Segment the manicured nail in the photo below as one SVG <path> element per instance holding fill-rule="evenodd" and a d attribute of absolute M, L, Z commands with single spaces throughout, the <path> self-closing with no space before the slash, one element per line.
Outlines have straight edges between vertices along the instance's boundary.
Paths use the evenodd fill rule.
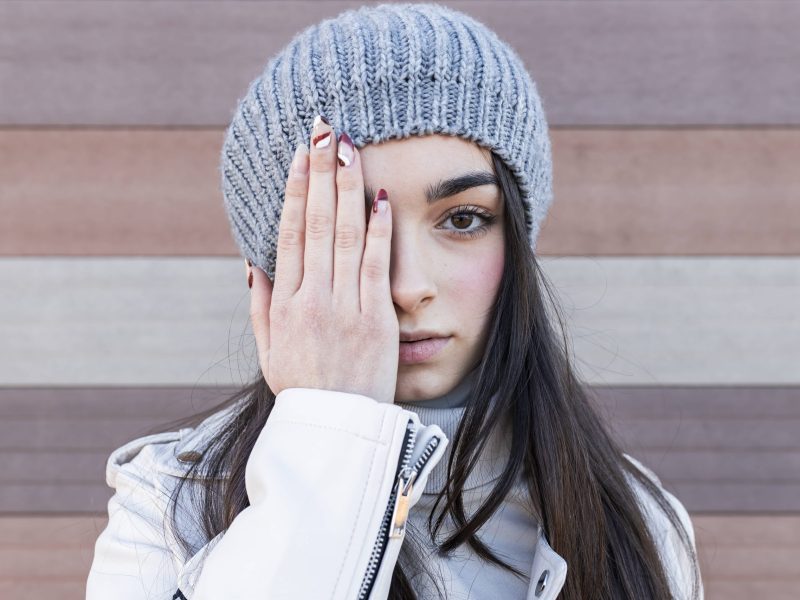
<path fill-rule="evenodd" d="M 252 263 L 250 259 L 248 258 L 247 257 L 246 262 L 248 266 L 248 267 L 252 267 Z"/>
<path fill-rule="evenodd" d="M 339 137 L 339 142 L 337 155 L 338 159 L 338 165 L 348 167 L 353 163 L 355 154 L 354 151 L 354 145 L 351 139 L 346 132 L 342 132 Z"/>
<path fill-rule="evenodd" d="M 331 139 L 332 129 L 327 119 L 321 115 L 317 115 L 314 120 L 313 128 L 313 132 L 317 134 L 312 137 L 312 143 L 315 148 L 324 148 L 330 145 Z"/>
<path fill-rule="evenodd" d="M 290 168 L 299 175 L 306 175 L 309 169 L 308 162 L 308 150 L 304 143 L 300 143 L 297 147 L 294 154 Z"/>
<path fill-rule="evenodd" d="M 252 269 L 249 273 L 248 278 L 248 287 L 251 288 L 252 288 L 253 280 L 253 274 Z"/>
<path fill-rule="evenodd" d="M 374 200 L 372 209 L 373 213 L 385 214 L 388 206 L 388 194 L 382 187 L 378 192 Z"/>

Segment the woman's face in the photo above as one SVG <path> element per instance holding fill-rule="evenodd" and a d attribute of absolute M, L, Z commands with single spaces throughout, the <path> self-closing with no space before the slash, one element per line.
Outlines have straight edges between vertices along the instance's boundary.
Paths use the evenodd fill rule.
<path fill-rule="evenodd" d="M 402 335 L 425 330 L 451 338 L 436 355 L 418 362 L 404 362 L 402 356 L 409 347 L 402 343 L 395 401 L 406 402 L 432 399 L 448 393 L 477 365 L 483 353 L 488 335 L 488 321 L 502 275 L 504 260 L 503 199 L 493 171 L 490 152 L 474 143 L 459 137 L 437 134 L 371 144 L 360 149 L 368 208 L 378 189 L 386 189 L 392 207 L 393 227 L 390 273 L 392 297 Z"/>

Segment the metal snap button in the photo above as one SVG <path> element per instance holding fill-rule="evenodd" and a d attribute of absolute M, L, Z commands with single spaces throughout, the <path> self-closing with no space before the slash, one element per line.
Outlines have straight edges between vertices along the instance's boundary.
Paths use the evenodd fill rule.
<path fill-rule="evenodd" d="M 538 597 L 540 596 L 546 587 L 549 576 L 549 570 L 544 570 L 541 575 L 537 583 L 535 591 L 535 596 Z"/>
<path fill-rule="evenodd" d="M 185 451 L 177 455 L 177 460 L 183 463 L 192 463 L 200 461 L 203 455 L 197 451 Z"/>

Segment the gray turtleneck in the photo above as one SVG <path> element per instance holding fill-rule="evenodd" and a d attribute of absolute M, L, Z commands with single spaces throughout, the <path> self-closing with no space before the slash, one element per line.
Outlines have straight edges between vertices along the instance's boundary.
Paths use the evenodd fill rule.
<path fill-rule="evenodd" d="M 427 521 L 438 493 L 446 485 L 447 467 L 456 430 L 463 415 L 470 391 L 477 377 L 477 367 L 467 375 L 453 390 L 442 396 L 428 400 L 395 403 L 403 408 L 417 413 L 423 425 L 437 423 L 450 441 L 443 456 L 431 472 L 421 499 L 409 512 L 409 529 L 424 548 L 423 562 L 446 590 L 451 600 L 501 598 L 524 600 L 527 595 L 530 573 L 538 535 L 537 524 L 525 508 L 528 504 L 526 487 L 519 477 L 513 489 L 493 515 L 477 532 L 478 537 L 500 558 L 526 574 L 525 580 L 521 580 L 512 573 L 480 558 L 466 545 L 459 546 L 450 557 L 438 557 L 429 532 Z M 502 473 L 510 447 L 510 432 L 507 426 L 495 430 L 474 470 L 469 474 L 464 487 L 464 501 L 467 520 L 475 514 Z M 428 578 L 417 573 L 411 573 L 412 583 L 421 600 L 439 598 L 435 588 Z M 453 521 L 448 516 L 437 536 L 438 541 L 446 539 L 454 530 Z M 437 516 L 443 507 L 444 498 L 437 509 Z"/>

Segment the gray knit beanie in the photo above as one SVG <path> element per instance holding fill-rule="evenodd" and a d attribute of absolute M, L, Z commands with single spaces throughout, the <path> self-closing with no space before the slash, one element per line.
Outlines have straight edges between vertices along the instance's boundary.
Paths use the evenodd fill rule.
<path fill-rule="evenodd" d="M 512 170 L 523 196 L 531 247 L 535 250 L 539 229 L 552 201 L 552 163 L 548 128 L 537 88 L 518 55 L 490 29 L 466 14 L 435 3 L 394 3 L 365 6 L 347 11 L 302 30 L 273 58 L 239 101 L 223 143 L 220 168 L 223 196 L 232 232 L 242 254 L 274 279 L 278 232 L 286 182 L 294 149 L 302 142 L 309 146 L 310 128 L 317 113 L 325 116 L 337 132 L 346 131 L 357 148 L 390 139 L 438 133 L 463 137 L 495 152 Z"/>

